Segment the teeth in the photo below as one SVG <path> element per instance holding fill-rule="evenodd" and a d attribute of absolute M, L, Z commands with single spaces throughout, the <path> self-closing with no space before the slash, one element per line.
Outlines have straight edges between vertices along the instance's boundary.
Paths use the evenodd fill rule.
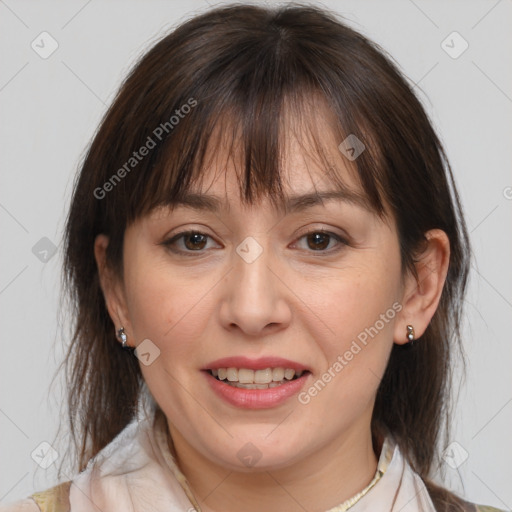
<path fill-rule="evenodd" d="M 284 379 L 284 372 L 285 372 L 284 368 L 274 368 L 272 372 L 273 372 L 273 378 L 272 380 L 276 382 L 281 381 Z"/>
<path fill-rule="evenodd" d="M 231 368 L 219 368 L 211 371 L 212 375 L 222 381 L 226 381 L 237 387 L 242 387 L 250 389 L 265 389 L 282 384 L 284 380 L 290 381 L 296 376 L 298 379 L 303 373 L 303 371 L 295 371 L 294 369 L 278 367 L 279 368 L 268 368 L 261 370 L 256 370 L 250 369 L 229 367 Z M 244 385 L 239 386 L 238 384 Z"/>
<path fill-rule="evenodd" d="M 238 381 L 239 379 L 238 370 L 235 368 L 227 368 L 227 377 L 228 381 L 233 382 Z"/>
<path fill-rule="evenodd" d="M 237 379 L 239 383 L 250 384 L 255 382 L 254 379 L 254 374 L 255 374 L 254 370 L 250 369 L 240 369 L 238 372 L 238 379 Z"/>
<path fill-rule="evenodd" d="M 295 375 L 295 371 L 292 369 L 287 369 L 284 371 L 284 375 L 285 379 L 289 380 L 293 379 L 294 375 Z"/>
<path fill-rule="evenodd" d="M 238 388 L 251 389 L 268 389 L 269 386 L 266 384 L 248 383 L 246 384 L 238 382 L 233 382 L 235 383 L 229 383 L 230 385 Z"/>
<path fill-rule="evenodd" d="M 258 370 L 254 372 L 254 382 L 260 384 L 269 384 L 273 379 L 273 373 L 272 369 L 268 368 L 263 370 Z"/>

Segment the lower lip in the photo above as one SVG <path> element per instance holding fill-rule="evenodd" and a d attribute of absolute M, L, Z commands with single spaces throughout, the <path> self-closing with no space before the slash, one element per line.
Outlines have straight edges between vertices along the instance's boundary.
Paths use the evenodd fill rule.
<path fill-rule="evenodd" d="M 262 389 L 247 389 L 235 387 L 220 381 L 211 375 L 208 371 L 204 371 L 209 384 L 215 393 L 230 404 L 243 409 L 264 409 L 278 406 L 294 395 L 298 394 L 304 384 L 310 372 L 305 372 L 301 377 L 284 383 L 274 388 Z"/>

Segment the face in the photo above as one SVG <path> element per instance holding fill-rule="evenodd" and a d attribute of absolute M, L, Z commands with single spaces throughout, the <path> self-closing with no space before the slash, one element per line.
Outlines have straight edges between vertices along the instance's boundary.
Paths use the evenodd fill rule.
<path fill-rule="evenodd" d="M 325 198 L 323 204 L 292 199 L 301 196 L 335 190 L 323 171 L 292 141 L 285 168 L 287 208 L 275 209 L 267 200 L 245 207 L 239 201 L 236 172 L 229 165 L 225 173 L 210 168 L 201 186 L 189 192 L 209 197 L 216 208 L 204 201 L 155 210 L 126 229 L 124 245 L 124 278 L 121 296 L 128 336 L 134 346 L 144 342 L 141 370 L 151 392 L 166 415 L 177 451 L 188 450 L 210 462 L 232 470 L 244 471 L 258 458 L 258 468 L 275 469 L 289 467 L 317 453 L 332 453 L 333 448 L 368 439 L 375 395 L 393 344 L 403 293 L 398 239 L 393 221 L 383 221 L 353 197 Z M 349 190 L 363 196 L 359 183 L 344 164 L 333 140 L 335 161 Z"/>

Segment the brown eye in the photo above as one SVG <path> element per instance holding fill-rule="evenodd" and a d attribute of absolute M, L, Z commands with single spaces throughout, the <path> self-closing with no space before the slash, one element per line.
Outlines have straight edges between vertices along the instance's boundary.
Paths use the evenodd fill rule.
<path fill-rule="evenodd" d="M 331 255 L 343 249 L 344 247 L 350 244 L 341 236 L 329 231 L 318 230 L 316 231 L 311 231 L 302 235 L 293 246 L 308 252 L 316 252 L 320 255 Z"/>
<path fill-rule="evenodd" d="M 330 235 L 325 233 L 319 232 L 314 232 L 316 233 L 311 233 L 307 235 L 307 239 L 308 247 L 314 250 L 322 250 L 326 249 L 329 245 L 331 237 Z"/>
<path fill-rule="evenodd" d="M 208 237 L 200 233 L 191 233 L 189 234 L 185 234 L 183 238 L 185 247 L 190 250 L 199 250 L 203 249 L 206 245 Z"/>
<path fill-rule="evenodd" d="M 211 236 L 197 231 L 186 231 L 177 234 L 170 239 L 163 242 L 162 245 L 163 245 L 173 252 L 182 255 L 194 256 L 205 254 L 208 250 L 220 247 L 215 242 Z"/>

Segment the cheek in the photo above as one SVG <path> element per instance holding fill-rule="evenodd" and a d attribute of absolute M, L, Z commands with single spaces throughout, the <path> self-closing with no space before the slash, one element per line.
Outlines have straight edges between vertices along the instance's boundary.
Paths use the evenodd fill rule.
<path fill-rule="evenodd" d="M 211 277 L 205 276 L 192 279 L 184 272 L 170 272 L 168 266 L 161 265 L 147 257 L 144 263 L 143 258 L 134 258 L 126 266 L 126 293 L 131 326 L 136 343 L 148 338 L 157 345 L 162 355 L 173 355 L 165 361 L 178 361 L 180 356 L 184 356 L 194 350 L 197 344 L 193 343 L 204 330 L 207 322 L 211 316 L 212 306 L 206 291 L 212 287 Z"/>
<path fill-rule="evenodd" d="M 333 401 L 325 397 L 330 402 L 329 407 L 336 407 L 340 404 L 349 402 L 368 401 L 374 394 L 384 372 L 393 343 L 394 322 L 402 306 L 398 301 L 399 295 L 400 269 L 398 264 L 393 265 L 378 263 L 389 260 L 380 258 L 346 271 L 312 294 L 319 316 L 329 328 L 328 332 L 323 328 L 323 334 L 317 332 L 317 339 L 325 356 L 324 378 L 332 383 Z"/>
<path fill-rule="evenodd" d="M 396 284 L 399 280 L 399 275 L 396 269 L 387 271 L 372 266 L 371 268 L 359 268 L 351 272 L 347 271 L 321 286 L 310 287 L 307 291 L 309 299 L 309 303 L 329 329 L 332 348 L 336 350 L 343 350 L 351 340 L 359 339 L 363 344 L 366 338 L 387 337 L 391 335 L 397 310 L 402 308 L 397 301 L 399 297 L 398 288 Z"/>
<path fill-rule="evenodd" d="M 162 364 L 168 372 L 184 374 L 190 366 L 190 362 L 196 360 L 204 349 L 203 342 L 207 337 L 215 311 L 215 294 L 220 278 L 218 274 L 207 269 L 170 268 L 169 264 L 153 254 L 138 254 L 135 249 L 126 263 L 125 282 L 128 311 L 135 344 L 149 338 L 158 348 L 162 357 L 158 360 L 161 364 L 141 369 L 147 371 L 159 368 L 163 371 Z"/>
<path fill-rule="evenodd" d="M 131 325 L 136 346 L 148 338 L 156 347 L 150 346 L 151 359 L 147 365 L 142 358 L 140 366 L 143 377 L 153 395 L 159 404 L 165 404 L 172 409 L 172 417 L 182 414 L 187 405 L 187 395 L 180 393 L 180 383 L 187 381 L 190 361 L 195 361 L 200 353 L 200 347 L 197 342 L 206 327 L 204 323 L 210 316 L 205 310 L 208 301 L 200 301 L 204 293 L 203 286 L 197 281 L 187 279 L 158 265 L 140 265 L 127 267 L 126 292 Z"/>

